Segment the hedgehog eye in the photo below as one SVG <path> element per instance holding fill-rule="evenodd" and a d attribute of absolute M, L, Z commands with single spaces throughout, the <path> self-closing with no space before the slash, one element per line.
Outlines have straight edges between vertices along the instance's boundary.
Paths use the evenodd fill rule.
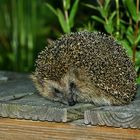
<path fill-rule="evenodd" d="M 56 88 L 54 88 L 53 91 L 54 96 L 61 98 L 63 97 L 63 93 L 59 90 Z"/>
<path fill-rule="evenodd" d="M 70 88 L 75 88 L 76 86 L 74 82 L 70 82 Z"/>

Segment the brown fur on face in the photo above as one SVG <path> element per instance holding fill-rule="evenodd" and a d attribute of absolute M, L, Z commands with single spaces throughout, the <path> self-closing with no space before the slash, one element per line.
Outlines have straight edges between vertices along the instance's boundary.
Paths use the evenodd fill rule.
<path fill-rule="evenodd" d="M 53 101 L 57 101 L 67 105 L 74 105 L 77 103 L 92 103 L 98 105 L 115 105 L 116 103 L 116 102 L 115 98 L 110 95 L 107 95 L 107 93 L 99 88 L 92 84 L 91 84 L 90 80 L 86 74 L 86 72 L 87 71 L 83 70 L 70 69 L 70 71 L 62 77 L 60 81 L 58 81 L 48 80 L 44 78 L 43 80 L 43 84 L 42 86 L 34 75 L 32 75 L 32 78 L 35 83 L 38 90 L 42 96 L 49 99 Z M 124 102 L 118 101 L 116 105 L 121 104 Z M 70 87 L 70 86 L 72 83 L 74 87 Z M 69 89 L 72 88 L 74 89 Z"/>

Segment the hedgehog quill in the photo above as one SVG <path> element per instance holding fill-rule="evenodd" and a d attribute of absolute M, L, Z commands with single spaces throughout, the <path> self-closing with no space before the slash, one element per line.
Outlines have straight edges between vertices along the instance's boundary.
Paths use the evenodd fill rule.
<path fill-rule="evenodd" d="M 92 103 L 99 106 L 106 105 L 122 105 L 127 104 L 132 101 L 135 95 L 136 91 L 136 86 L 135 82 L 136 78 L 136 74 L 134 66 L 130 59 L 121 45 L 111 37 L 99 32 L 93 32 L 83 31 L 81 32 L 71 33 L 63 36 L 49 45 L 41 52 L 40 52 L 36 61 L 36 68 L 32 78 L 40 94 L 44 97 L 50 100 L 60 102 L 72 106 L 78 103 Z"/>

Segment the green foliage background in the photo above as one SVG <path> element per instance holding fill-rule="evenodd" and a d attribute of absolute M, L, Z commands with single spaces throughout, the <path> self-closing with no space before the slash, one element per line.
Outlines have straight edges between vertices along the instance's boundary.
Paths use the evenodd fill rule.
<path fill-rule="evenodd" d="M 61 36 L 62 34 L 71 32 L 72 31 L 79 31 L 84 30 L 95 31 L 99 31 L 104 32 L 112 36 L 120 42 L 126 50 L 135 65 L 138 77 L 136 82 L 140 83 L 140 11 L 139 9 L 140 5 L 139 0 L 76 0 L 0 0 L 0 70 L 7 70 L 24 72 L 28 72 L 33 71 L 34 67 L 34 63 L 38 53 L 41 50 L 49 43 L 53 40 Z"/>

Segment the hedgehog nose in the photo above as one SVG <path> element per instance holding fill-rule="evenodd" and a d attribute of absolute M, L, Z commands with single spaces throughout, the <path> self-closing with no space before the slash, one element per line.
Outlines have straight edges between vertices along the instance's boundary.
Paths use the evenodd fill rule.
<path fill-rule="evenodd" d="M 77 103 L 73 100 L 69 100 L 68 102 L 69 106 L 73 106 Z"/>

